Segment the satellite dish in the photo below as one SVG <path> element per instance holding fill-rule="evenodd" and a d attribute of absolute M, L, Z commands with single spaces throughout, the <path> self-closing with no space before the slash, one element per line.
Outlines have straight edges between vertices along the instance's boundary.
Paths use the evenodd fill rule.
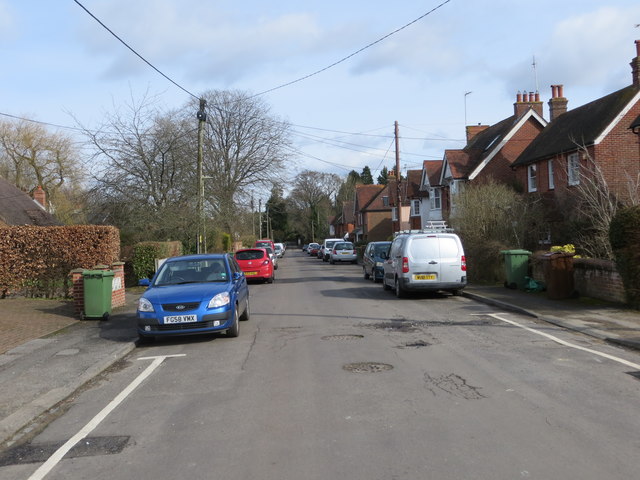
<path fill-rule="evenodd" d="M 343 240 L 346 240 L 344 241 L 348 240 L 349 236 L 349 235 L 348 231 L 343 237 Z"/>

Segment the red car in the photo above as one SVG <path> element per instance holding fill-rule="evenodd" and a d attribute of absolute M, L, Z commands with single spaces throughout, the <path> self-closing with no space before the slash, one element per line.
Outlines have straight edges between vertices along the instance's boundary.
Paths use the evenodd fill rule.
<path fill-rule="evenodd" d="M 240 267 L 248 280 L 255 279 L 261 279 L 271 284 L 274 280 L 274 267 L 272 262 L 266 249 L 262 248 L 249 248 L 236 251 L 234 256 Z"/>

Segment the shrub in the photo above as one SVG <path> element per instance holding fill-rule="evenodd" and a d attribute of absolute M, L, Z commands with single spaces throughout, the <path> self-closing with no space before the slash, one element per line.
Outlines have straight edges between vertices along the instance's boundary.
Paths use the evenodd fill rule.
<path fill-rule="evenodd" d="M 155 272 L 155 260 L 165 258 L 182 255 L 182 244 L 178 241 L 172 242 L 142 242 L 135 245 L 133 251 L 133 256 L 132 260 L 134 276 L 138 279 L 147 278 L 151 278 Z"/>
<path fill-rule="evenodd" d="M 640 206 L 635 206 L 624 208 L 619 210 L 613 218 L 610 225 L 609 237 L 614 256 L 617 269 L 623 280 L 627 302 L 632 308 L 640 309 Z"/>

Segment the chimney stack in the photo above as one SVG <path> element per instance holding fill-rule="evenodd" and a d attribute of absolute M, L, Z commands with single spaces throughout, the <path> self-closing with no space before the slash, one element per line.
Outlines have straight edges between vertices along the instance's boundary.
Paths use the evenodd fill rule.
<path fill-rule="evenodd" d="M 490 127 L 488 125 L 484 125 L 478 124 L 479 125 L 474 125 L 466 126 L 466 135 L 467 143 L 471 142 L 472 139 L 481 132 Z"/>
<path fill-rule="evenodd" d="M 46 192 L 45 194 L 45 192 L 39 184 L 36 189 L 33 192 L 33 199 L 38 203 L 46 210 L 47 210 Z"/>
<path fill-rule="evenodd" d="M 563 92 L 563 85 L 551 85 L 552 92 L 552 96 L 548 103 L 549 109 L 550 122 L 567 111 L 568 100 L 564 97 Z"/>
<path fill-rule="evenodd" d="M 516 103 L 514 103 L 514 113 L 516 117 L 520 117 L 530 109 L 533 109 L 536 113 L 542 117 L 543 113 L 543 106 L 538 92 L 528 92 L 524 91 L 523 93 L 518 92 L 516 96 Z"/>
<path fill-rule="evenodd" d="M 632 75 L 633 83 L 636 87 L 640 87 L 640 40 L 635 40 L 636 50 L 636 57 L 632 60 L 630 64 L 632 68 Z"/>

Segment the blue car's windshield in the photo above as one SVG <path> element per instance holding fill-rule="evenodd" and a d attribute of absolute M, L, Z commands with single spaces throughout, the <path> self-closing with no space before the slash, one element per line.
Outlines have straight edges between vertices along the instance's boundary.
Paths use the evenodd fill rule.
<path fill-rule="evenodd" d="M 223 259 L 200 259 L 198 260 L 183 260 L 168 262 L 162 265 L 153 286 L 161 286 L 208 282 L 228 282 L 229 276 Z"/>

